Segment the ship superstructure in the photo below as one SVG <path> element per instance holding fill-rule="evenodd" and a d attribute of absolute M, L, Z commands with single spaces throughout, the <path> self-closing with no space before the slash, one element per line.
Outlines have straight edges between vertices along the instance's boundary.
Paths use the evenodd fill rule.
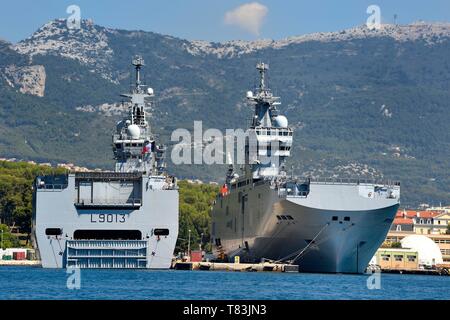
<path fill-rule="evenodd" d="M 227 173 L 226 182 L 216 200 L 212 212 L 212 238 L 216 253 L 219 257 L 231 259 L 238 255 L 242 261 L 258 262 L 264 259 L 268 260 L 298 264 L 301 271 L 316 272 L 362 273 L 375 252 L 384 240 L 398 208 L 400 195 L 400 183 L 391 181 L 370 181 L 363 179 L 314 179 L 310 177 L 294 177 L 287 174 L 285 168 L 285 160 L 290 157 L 294 131 L 289 127 L 287 118 L 278 113 L 279 98 L 274 96 L 266 83 L 267 64 L 259 63 L 256 67 L 260 74 L 259 85 L 255 92 L 246 92 L 249 103 L 254 109 L 254 115 L 247 131 L 246 144 L 246 163 L 240 172 L 231 165 Z"/>
<path fill-rule="evenodd" d="M 178 232 L 178 189 L 175 178 L 168 175 L 165 171 L 164 155 L 165 147 L 157 142 L 150 129 L 146 116 L 146 111 L 154 95 L 153 89 L 142 84 L 141 69 L 144 65 L 143 59 L 138 55 L 132 61 L 136 76 L 135 83 L 130 92 L 121 96 L 127 99 L 128 112 L 124 119 L 118 122 L 112 138 L 112 144 L 115 162 L 115 170 L 108 172 L 76 172 L 63 175 L 37 177 L 34 184 L 33 203 L 33 239 L 44 268 L 59 268 L 73 266 L 84 268 L 170 268 Z"/>

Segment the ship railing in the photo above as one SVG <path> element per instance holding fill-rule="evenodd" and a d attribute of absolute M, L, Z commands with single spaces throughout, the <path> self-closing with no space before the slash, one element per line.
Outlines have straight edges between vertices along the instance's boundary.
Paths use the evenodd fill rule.
<path fill-rule="evenodd" d="M 125 181 L 138 180 L 142 179 L 142 172 L 75 172 L 75 176 L 77 180 L 100 181 Z"/>
<path fill-rule="evenodd" d="M 390 180 L 367 179 L 361 178 L 362 179 L 356 178 L 322 178 L 300 177 L 288 178 L 288 180 L 293 181 L 304 182 L 308 181 L 315 184 L 353 184 L 357 185 L 362 184 L 372 184 L 388 186 L 400 186 L 400 181 Z"/>
<path fill-rule="evenodd" d="M 163 190 L 177 190 L 179 189 L 177 185 L 175 184 L 164 184 L 163 186 Z"/>
<path fill-rule="evenodd" d="M 265 184 L 265 180 L 260 180 L 258 181 L 253 183 L 253 187 L 254 186 L 264 185 Z"/>
<path fill-rule="evenodd" d="M 284 188 L 279 188 L 278 194 L 280 198 L 283 198 L 288 196 L 291 197 L 303 198 L 307 198 L 307 197 L 309 193 L 308 191 L 297 191 L 289 189 L 287 190 Z"/>
<path fill-rule="evenodd" d="M 373 194 L 373 198 L 390 199 L 396 199 L 397 197 L 394 193 L 392 189 L 386 189 L 388 190 L 379 191 L 375 191 Z"/>
<path fill-rule="evenodd" d="M 37 185 L 37 189 L 41 190 L 50 191 L 60 191 L 67 188 L 69 186 L 66 184 L 48 184 L 42 183 Z"/>
<path fill-rule="evenodd" d="M 85 206 L 128 206 L 132 207 L 141 206 L 143 201 L 139 198 L 117 199 L 97 199 L 93 198 L 95 199 L 75 199 L 75 205 L 80 207 Z"/>
<path fill-rule="evenodd" d="M 67 248 L 80 249 L 89 249 L 87 248 L 96 249 L 138 249 L 147 248 L 148 245 L 146 240 L 67 240 Z"/>

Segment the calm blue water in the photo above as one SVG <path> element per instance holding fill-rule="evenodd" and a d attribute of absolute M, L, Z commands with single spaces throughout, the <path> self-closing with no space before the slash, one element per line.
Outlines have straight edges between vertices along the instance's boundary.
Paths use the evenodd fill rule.
<path fill-rule="evenodd" d="M 368 275 L 300 274 L 268 273 L 256 272 L 251 273 L 239 272 L 185 271 L 115 270 L 81 270 L 81 288 L 77 290 L 68 290 L 66 284 L 68 275 L 65 270 L 59 270 L 24 267 L 0 267 L 0 299 L 177 299 L 326 299 L 450 299 L 450 277 L 407 275 L 381 274 L 381 290 L 369 290 L 366 284 Z"/>

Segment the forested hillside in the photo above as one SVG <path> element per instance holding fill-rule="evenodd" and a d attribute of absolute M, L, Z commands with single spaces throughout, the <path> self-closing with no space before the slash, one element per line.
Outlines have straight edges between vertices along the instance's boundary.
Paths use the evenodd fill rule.
<path fill-rule="evenodd" d="M 64 20 L 55 20 L 46 24 L 30 37 L 16 44 L 0 43 L 0 157 L 13 157 L 29 160 L 75 163 L 82 166 L 112 168 L 111 134 L 116 122 L 121 116 L 117 106 L 121 101 L 117 94 L 128 91 L 132 73 L 130 62 L 132 55 L 141 54 L 146 62 L 143 72 L 145 82 L 154 88 L 156 96 L 150 118 L 153 130 L 171 149 L 170 134 L 177 128 L 192 128 L 194 120 L 202 120 L 204 128 L 233 129 L 246 127 L 252 111 L 245 103 L 245 92 L 254 88 L 257 79 L 256 62 L 263 61 L 270 64 L 269 85 L 281 99 L 280 113 L 285 114 L 294 130 L 293 156 L 288 165 L 296 174 L 317 177 L 370 177 L 400 180 L 402 184 L 402 206 L 415 207 L 421 203 L 437 204 L 450 201 L 450 111 L 450 24 L 384 25 L 380 31 L 371 31 L 363 26 L 338 32 L 314 34 L 276 41 L 268 40 L 252 42 L 237 41 L 225 43 L 192 42 L 150 32 L 108 29 L 84 20 L 80 30 L 68 31 Z M 169 171 L 179 177 L 221 181 L 226 170 L 225 166 L 173 165 L 169 158 Z"/>

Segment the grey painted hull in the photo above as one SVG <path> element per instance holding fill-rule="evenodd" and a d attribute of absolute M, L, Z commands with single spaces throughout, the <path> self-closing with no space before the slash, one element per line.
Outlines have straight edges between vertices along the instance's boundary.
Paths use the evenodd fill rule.
<path fill-rule="evenodd" d="M 75 175 L 71 174 L 68 178 L 68 184 L 66 188 L 58 189 L 38 189 L 34 191 L 33 222 L 33 241 L 44 268 L 64 268 L 70 265 L 69 243 L 76 249 L 83 249 L 87 244 L 94 250 L 102 250 L 96 257 L 73 259 L 74 265 L 84 268 L 119 268 L 136 268 L 165 269 L 170 268 L 178 233 L 178 190 L 166 190 L 156 187 L 150 187 L 152 178 L 142 177 L 140 184 L 145 187 L 140 190 L 141 206 L 133 209 L 121 208 L 99 208 L 83 209 L 77 208 L 74 204 L 77 191 L 75 187 Z M 93 241 L 77 240 L 74 233 L 78 230 L 113 232 L 119 230 L 131 230 L 140 232 L 141 238 L 134 241 Z M 137 254 L 139 258 L 133 260 L 141 262 L 134 264 L 130 262 L 132 257 L 120 260 L 108 257 L 108 250 L 115 250 L 114 255 L 122 249 L 131 251 L 141 249 Z M 163 236 L 158 236 L 154 233 L 154 229 L 168 229 L 170 234 Z M 48 235 L 47 231 L 53 228 L 62 229 L 62 235 Z M 123 189 L 117 189 L 117 194 L 126 192 Z M 104 263 L 109 259 L 111 263 Z M 112 196 L 108 190 L 107 195 Z"/>
<path fill-rule="evenodd" d="M 219 238 L 220 246 L 216 246 L 217 253 L 222 250 L 229 258 L 239 255 L 243 261 L 259 261 L 264 258 L 274 260 L 291 261 L 299 266 L 300 270 L 306 272 L 347 273 L 362 273 L 378 248 L 384 240 L 394 218 L 399 204 L 398 199 L 390 199 L 382 197 L 367 197 L 364 192 L 368 185 L 362 186 L 351 184 L 311 184 L 311 190 L 308 197 L 280 197 L 279 192 L 266 185 L 248 186 L 240 190 L 234 190 L 227 196 L 218 198 L 213 209 L 213 236 L 215 243 Z M 238 199 L 246 194 L 247 200 Z"/>

